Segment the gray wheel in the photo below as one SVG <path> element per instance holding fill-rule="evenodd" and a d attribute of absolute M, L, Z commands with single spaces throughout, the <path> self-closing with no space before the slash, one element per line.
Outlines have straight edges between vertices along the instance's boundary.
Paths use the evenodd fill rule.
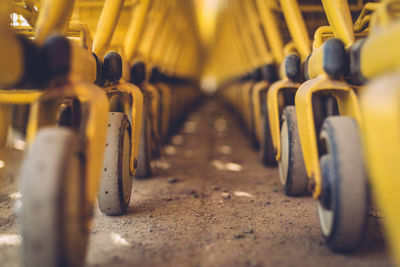
<path fill-rule="evenodd" d="M 323 155 L 320 160 L 322 179 L 322 195 L 318 204 L 318 211 L 322 233 L 329 248 L 338 252 L 347 252 L 355 250 L 358 246 L 364 235 L 367 220 L 368 210 L 368 188 L 367 179 L 364 167 L 358 126 L 354 119 L 347 117 L 332 116 L 327 118 L 322 127 L 321 134 L 321 138 L 327 149 L 327 154 Z"/>
<path fill-rule="evenodd" d="M 254 118 L 255 120 L 254 111 L 254 105 L 252 97 L 252 92 L 254 89 L 254 84 L 251 89 L 249 91 L 249 105 L 250 111 L 249 109 L 250 116 L 248 125 L 248 130 L 250 138 L 251 147 L 256 150 L 258 150 L 260 146 L 259 142 L 258 142 L 255 130 L 255 123 Z"/>
<path fill-rule="evenodd" d="M 276 166 L 277 164 L 275 157 L 274 149 L 272 141 L 272 135 L 271 137 L 267 106 L 265 102 L 266 102 L 265 100 L 263 104 L 262 102 L 262 123 L 261 121 L 262 132 L 260 148 L 260 152 L 261 162 L 266 166 Z"/>
<path fill-rule="evenodd" d="M 281 128 L 281 159 L 278 164 L 280 180 L 284 188 L 285 193 L 289 196 L 297 196 L 306 194 L 308 191 L 308 180 L 305 168 L 299 137 L 296 114 L 295 106 L 288 106 L 284 108 L 282 119 L 283 120 Z"/>
<path fill-rule="evenodd" d="M 21 232 L 23 240 L 22 250 L 23 266 L 81 266 L 84 262 L 88 237 L 88 232 L 86 218 L 84 214 L 84 182 L 82 161 L 79 140 L 75 132 L 67 128 L 61 127 L 57 128 L 45 128 L 39 131 L 33 144 L 24 161 L 21 173 L 21 192 L 22 196 L 21 221 Z"/>
<path fill-rule="evenodd" d="M 144 178 L 148 178 L 151 174 L 151 169 L 150 165 L 151 157 L 151 124 L 152 122 L 149 116 L 150 108 L 150 103 L 149 94 L 145 92 L 144 97 L 143 110 L 143 114 L 141 132 L 140 138 L 138 155 L 137 166 L 135 174 L 135 178 L 143 179 Z"/>
<path fill-rule="evenodd" d="M 132 187 L 132 177 L 130 169 L 130 151 L 131 153 L 130 124 L 126 114 L 118 112 L 109 112 L 108 131 L 104 159 L 103 174 L 98 195 L 98 201 L 100 210 L 107 215 L 120 215 L 125 214 L 130 202 Z"/>

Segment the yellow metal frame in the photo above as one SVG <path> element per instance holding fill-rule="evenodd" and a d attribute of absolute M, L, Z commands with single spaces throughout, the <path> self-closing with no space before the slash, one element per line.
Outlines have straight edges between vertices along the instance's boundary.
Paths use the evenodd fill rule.
<path fill-rule="evenodd" d="M 290 33 L 292 39 L 302 60 L 304 60 L 308 57 L 311 52 L 310 42 L 306 26 L 303 18 L 301 13 L 299 5 L 296 0 L 279 0 L 280 4 L 282 8 L 282 11 Z"/>
<path fill-rule="evenodd" d="M 314 198 L 319 199 L 322 190 L 321 173 L 319 162 L 318 143 L 314 119 L 312 100 L 314 94 L 325 94 L 334 96 L 338 104 L 340 115 L 353 117 L 361 126 L 361 117 L 357 94 L 353 87 L 344 82 L 331 79 L 325 73 L 323 69 L 323 44 L 319 47 L 315 47 L 309 59 L 308 66 L 308 74 L 312 79 L 305 82 L 298 88 L 295 98 L 295 103 L 299 133 L 306 172 L 311 182 Z M 318 35 L 322 35 L 332 29 L 334 36 L 342 40 L 347 47 L 354 43 L 354 34 L 348 1 L 322 0 L 324 9 L 330 24 L 330 28 L 324 28 L 316 32 L 317 39 L 323 39 Z"/>
<path fill-rule="evenodd" d="M 400 53 L 396 45 L 400 40 L 400 21 L 395 21 L 384 28 L 383 30 L 379 31 L 372 32 L 371 37 L 373 38 L 368 38 L 363 44 L 360 56 L 360 67 L 362 75 L 366 78 L 374 77 L 380 74 L 395 70 L 400 68 L 400 61 L 398 60 Z M 383 52 L 382 47 L 386 47 Z"/>
<path fill-rule="evenodd" d="M 138 43 L 141 34 L 143 29 L 143 25 L 145 21 L 145 18 L 149 8 L 150 0 L 141 0 L 138 7 L 135 8 L 132 12 L 132 20 L 128 29 L 124 43 L 124 54 L 126 57 L 128 62 L 132 62 Z"/>
<path fill-rule="evenodd" d="M 27 21 L 29 25 L 34 26 L 36 23 L 38 15 L 38 13 L 35 8 L 35 6 L 33 3 L 29 3 L 29 1 L 25 1 L 28 3 L 23 3 L 11 2 L 10 13 L 15 13 L 20 15 Z"/>
<path fill-rule="evenodd" d="M 46 89 L 43 93 L 32 106 L 28 125 L 27 138 L 28 142 L 32 143 L 36 134 L 41 128 L 54 125 L 59 101 L 63 99 L 70 98 L 77 99 L 81 106 L 87 107 L 87 112 L 84 119 L 86 123 L 82 129 L 80 129 L 81 138 L 84 142 L 83 146 L 85 153 L 86 166 L 85 170 L 86 192 L 85 196 L 89 204 L 87 214 L 91 214 L 91 207 L 94 203 L 97 196 L 97 191 L 99 184 L 101 175 L 107 130 L 108 106 L 108 102 L 103 90 L 93 84 L 84 81 L 80 82 L 74 82 L 68 83 L 61 87 L 50 88 Z"/>
<path fill-rule="evenodd" d="M 321 193 L 321 172 L 319 163 L 318 144 L 314 119 L 312 100 L 314 94 L 327 94 L 335 97 L 338 104 L 340 115 L 345 116 L 349 116 L 353 118 L 361 125 L 361 117 L 357 95 L 354 90 L 354 88 L 343 82 L 330 79 L 327 75 L 323 74 L 315 78 L 304 82 L 298 89 L 296 93 L 295 100 L 298 127 L 305 167 L 308 176 L 314 185 L 313 188 L 313 194 L 314 198 L 318 198 Z"/>
<path fill-rule="evenodd" d="M 107 85 L 104 89 L 111 104 L 109 112 L 114 112 L 113 98 L 116 97 L 123 102 L 124 112 L 128 116 L 131 126 L 130 172 L 133 176 L 136 171 L 136 163 L 138 156 L 140 139 L 140 135 L 142 124 L 143 102 L 143 94 L 139 88 L 128 81 L 130 78 L 129 62 L 122 53 L 122 75 L 120 81 Z M 98 35 L 96 34 L 93 45 L 93 50 L 102 56 L 108 51 L 114 31 L 123 31 L 116 25 L 122 13 L 122 8 L 124 4 L 123 0 L 114 1 L 112 0 L 107 0 L 103 8 L 97 28 L 96 32 L 101 32 L 104 34 Z M 142 28 L 137 26 L 143 26 L 143 21 L 133 19 L 126 30 L 126 34 L 128 33 L 138 37 L 135 39 L 131 39 L 127 37 L 123 47 L 121 48 L 122 52 L 127 51 L 135 47 L 140 38 Z M 131 17 L 134 13 L 135 9 L 130 11 Z M 145 16 L 139 18 L 144 20 Z"/>
<path fill-rule="evenodd" d="M 236 59 L 240 62 L 233 64 L 239 67 L 238 71 L 249 75 L 249 72 L 266 65 L 274 63 L 274 58 L 271 54 L 266 44 L 260 25 L 260 18 L 262 23 L 267 23 L 275 19 L 269 10 L 262 10 L 266 12 L 260 12 L 260 17 L 256 16 L 256 7 L 266 7 L 263 2 L 257 3 L 236 1 L 232 3 L 225 12 L 223 17 L 225 24 L 221 23 L 225 30 L 224 32 L 230 34 L 226 37 L 229 41 L 223 43 L 234 44 L 234 50 L 237 50 L 239 57 Z M 224 91 L 227 96 L 236 108 L 241 114 L 247 129 L 256 137 L 257 141 L 261 141 L 261 120 L 260 97 L 261 92 L 268 89 L 269 84 L 265 81 L 257 82 L 251 79 L 248 79 L 235 85 Z M 279 59 L 280 52 L 277 51 L 281 45 L 282 40 L 280 38 L 278 29 L 264 28 L 266 34 L 270 35 L 268 41 L 274 45 L 275 53 Z M 241 36 L 241 42 L 235 41 L 236 36 Z M 228 63 L 230 68 L 232 63 Z"/>
<path fill-rule="evenodd" d="M 162 92 L 162 99 L 161 97 L 162 104 L 161 125 L 161 137 L 165 138 L 167 136 L 169 128 L 170 115 L 170 111 L 171 95 L 170 88 L 166 85 L 160 82 L 158 82 L 154 85 Z"/>
<path fill-rule="evenodd" d="M 115 96 L 123 100 L 124 111 L 128 116 L 131 123 L 131 137 L 130 166 L 130 171 L 133 176 L 136 170 L 135 167 L 135 163 L 138 157 L 140 137 L 140 133 L 142 125 L 143 99 L 143 95 L 138 87 L 130 83 L 123 81 L 119 81 L 118 83 L 105 87 L 104 89 L 110 101 Z M 110 112 L 114 112 L 112 104 L 110 107 Z"/>
<path fill-rule="evenodd" d="M 396 264 L 400 266 L 400 230 L 398 226 L 400 219 L 400 212 L 399 208 L 400 198 L 398 191 L 400 187 L 400 169 L 398 152 L 400 148 L 400 86 L 400 73 L 397 71 L 386 75 L 382 75 L 366 86 L 361 97 L 361 109 L 363 122 L 362 129 L 365 157 L 374 198 L 383 214 L 383 219 L 384 227 Z"/>
<path fill-rule="evenodd" d="M 321 0 L 324 7 L 325 13 L 328 19 L 328 21 L 334 33 L 335 37 L 343 41 L 346 47 L 347 47 L 353 44 L 355 40 L 352 19 L 349 6 L 347 1 L 325 0 Z"/>
<path fill-rule="evenodd" d="M 284 68 L 284 64 L 281 64 L 281 79 L 271 85 L 267 94 L 267 101 L 269 124 L 276 161 L 280 161 L 281 157 L 281 149 L 280 130 L 282 113 L 284 106 L 284 102 L 280 100 L 282 95 L 286 92 L 296 92 L 300 84 L 300 83 L 289 80 L 286 76 Z M 311 46 L 306 26 L 297 1 L 287 0 L 281 0 L 280 2 L 285 19 L 293 41 L 294 42 L 287 45 L 282 49 L 284 55 L 288 55 L 292 53 L 300 54 L 301 59 L 305 60 L 311 52 Z"/>
<path fill-rule="evenodd" d="M 260 81 L 262 82 L 255 83 L 252 90 L 252 94 L 253 112 L 253 116 L 254 128 L 255 136 L 258 142 L 261 142 L 262 138 L 262 124 L 261 126 L 262 119 L 261 106 L 260 104 L 262 93 L 268 91 L 271 84 L 267 81 Z"/>
<path fill-rule="evenodd" d="M 41 92 L 21 90 L 0 90 L 0 102 L 9 104 L 30 103 L 34 101 L 31 109 L 27 132 L 27 138 L 28 144 L 31 144 L 35 137 L 37 132 L 43 127 L 53 126 L 55 123 L 57 110 L 63 99 L 76 99 L 80 105 L 86 107 L 82 118 L 85 123 L 81 128 L 77 130 L 81 138 L 84 149 L 86 166 L 85 171 L 85 185 L 87 205 L 85 209 L 86 214 L 92 214 L 92 207 L 96 198 L 101 174 L 107 129 L 107 124 L 108 102 L 104 91 L 100 88 L 93 84 L 96 77 L 96 62 L 91 52 L 77 45 L 72 41 L 70 42 L 72 50 L 71 65 L 71 70 L 69 76 L 66 81 L 49 88 Z M 35 27 L 35 41 L 40 44 L 43 43 L 48 36 L 54 33 L 65 33 L 67 29 L 72 13 L 75 1 L 63 0 L 47 0 L 42 1 Z M 100 31 L 100 35 L 105 33 Z M 25 64 L 20 59 L 21 64 Z"/>
<path fill-rule="evenodd" d="M 75 0 L 68 1 L 64 0 L 45 0 L 40 2 L 41 4 L 37 21 L 35 27 L 35 40 L 41 45 L 46 39 L 49 35 L 56 33 L 64 34 L 67 30 L 69 21 L 70 21 L 73 11 Z"/>
<path fill-rule="evenodd" d="M 258 48 L 258 57 L 262 58 L 263 60 L 259 66 L 265 67 L 267 65 L 272 65 L 281 62 L 283 49 L 282 39 L 279 34 L 279 30 L 273 12 L 261 1 L 256 1 L 256 6 L 248 4 L 247 11 L 245 19 L 249 21 L 249 27 L 254 30 L 252 35 L 256 37 L 255 42 Z M 252 111 L 249 115 L 253 118 L 249 120 L 253 122 L 253 125 L 252 125 L 255 137 L 258 143 L 261 143 L 262 137 L 262 112 L 260 103 L 262 95 L 262 93 L 267 91 L 270 85 L 269 81 L 264 80 L 253 84 L 252 90 L 250 91 L 251 95 Z M 255 7 L 261 7 L 260 14 L 260 18 L 264 25 L 264 34 L 266 35 L 268 42 L 273 50 L 270 52 L 263 38 L 260 28 L 260 22 L 256 15 Z"/>
<path fill-rule="evenodd" d="M 131 25 L 127 30 L 123 48 L 112 47 L 121 52 L 123 60 L 123 75 L 120 81 L 103 89 L 93 83 L 97 77 L 97 64 L 92 52 L 96 53 L 100 61 L 109 50 L 114 32 L 122 33 L 116 25 L 124 4 L 123 0 L 106 0 L 95 32 L 92 46 L 89 30 L 96 19 L 93 11 L 81 16 L 83 21 L 79 21 L 79 12 L 73 13 L 75 0 L 42 0 L 37 16 L 35 12 L 27 13 L 25 9 L 18 9 L 30 22 L 33 30 L 27 27 L 19 30 L 34 35 L 34 42 L 41 47 L 49 36 L 55 33 L 71 37 L 70 32 L 74 33 L 73 37 L 81 36 L 81 46 L 70 38 L 71 52 L 71 69 L 68 76 L 53 80 L 48 87 L 39 90 L 9 89 L 16 87 L 24 75 L 25 67 L 23 47 L 15 33 L 10 28 L 9 11 L 0 6 L 0 33 L 2 41 L 0 52 L 4 63 L 0 65 L 0 84 L 8 89 L 0 90 L 0 144 L 4 143 L 8 127 L 9 109 L 10 104 L 32 103 L 27 132 L 28 145 L 31 145 L 38 131 L 46 127 L 55 126 L 57 119 L 57 112 L 65 100 L 73 100 L 82 107 L 80 117 L 80 124 L 74 128 L 79 137 L 84 158 L 84 182 L 85 197 L 84 218 L 89 224 L 93 213 L 93 205 L 96 199 L 101 176 L 107 131 L 107 123 L 109 108 L 107 95 L 124 94 L 124 110 L 131 119 L 132 128 L 131 135 L 132 146 L 130 167 L 133 174 L 138 153 L 143 104 L 143 95 L 139 88 L 129 83 L 129 65 L 142 56 L 146 62 L 159 67 L 168 74 L 187 79 L 197 78 L 200 71 L 200 62 L 198 54 L 201 49 L 196 31 L 195 21 L 185 17 L 193 11 L 193 4 L 186 1 L 168 1 L 168 7 L 173 10 L 170 23 L 162 24 L 158 11 L 165 11 L 165 1 L 140 0 L 133 8 Z M 165 134 L 171 121 L 170 114 L 175 113 L 175 121 L 194 99 L 196 89 L 189 90 L 189 83 L 168 86 L 162 83 L 157 84 L 157 88 L 145 82 L 142 89 L 152 92 L 152 107 L 154 115 L 154 127 Z M 146 36 L 158 52 L 154 54 L 152 50 L 140 54 Z M 157 27 L 149 18 L 150 8 L 159 22 Z M 164 30 L 168 31 L 161 41 L 157 33 Z M 79 8 L 92 8 L 92 1 L 86 3 Z M 149 26 L 153 27 L 149 38 L 145 33 L 149 30 Z M 165 112 L 160 112 L 160 101 Z M 90 17 L 90 22 L 84 20 L 86 15 Z M 168 47 L 168 53 L 164 53 L 163 47 Z M 162 100 L 158 88 L 162 88 Z M 157 115 L 161 113 L 163 122 L 159 123 L 161 117 Z M 34 2 L 26 0 L 28 4 Z"/>
<path fill-rule="evenodd" d="M 86 166 L 85 185 L 87 205 L 86 209 L 87 214 L 92 214 L 92 207 L 96 198 L 101 175 L 107 130 L 107 124 L 109 105 L 104 91 L 93 83 L 96 77 L 96 64 L 91 52 L 83 48 L 77 46 L 71 42 L 73 48 L 72 57 L 72 69 L 68 82 L 60 87 L 49 88 L 44 91 L 37 101 L 33 104 L 28 125 L 27 137 L 28 143 L 32 142 L 37 132 L 43 127 L 54 125 L 54 121 L 59 101 L 66 98 L 70 98 L 77 99 L 81 106 L 87 107 L 86 112 L 82 115 L 86 123 L 78 133 L 82 135 L 80 139 L 84 142 Z M 44 1 L 39 12 L 36 34 L 38 41 L 43 41 L 48 35 L 61 30 L 65 33 L 67 22 L 72 14 L 74 1 L 55 1 Z M 55 8 L 57 16 L 52 17 L 55 21 L 53 22 L 45 19 L 46 15 L 53 12 L 53 8 Z M 100 31 L 95 35 L 105 35 L 104 39 L 110 38 L 111 32 Z M 64 21 L 62 27 L 59 19 Z M 43 31 L 40 27 L 43 20 Z M 56 7 L 52 6 L 57 3 L 60 5 Z M 49 25 L 59 25 L 49 27 Z M 76 76 L 77 72 L 81 75 Z M 61 14 L 57 14 L 58 10 Z M 82 70 L 84 74 L 82 77 Z"/>
<path fill-rule="evenodd" d="M 159 120 L 161 119 L 159 116 L 160 112 L 159 107 L 160 109 L 160 102 L 161 100 L 160 93 L 156 87 L 151 84 L 147 82 L 145 82 L 142 86 L 143 89 L 148 92 L 151 100 L 151 109 L 152 129 L 153 129 L 152 134 L 152 148 L 156 150 L 161 149 L 158 147 L 160 143 L 160 133 Z"/>
<path fill-rule="evenodd" d="M 283 42 L 278 25 L 275 14 L 274 14 L 270 5 L 268 5 L 267 1 L 261 0 L 256 0 L 256 4 L 259 12 L 261 23 L 262 21 L 264 31 L 268 41 L 271 51 L 276 63 L 278 64 L 282 63 L 284 55 L 283 52 Z"/>
<path fill-rule="evenodd" d="M 123 3 L 124 5 L 124 0 L 106 0 L 104 3 L 98 24 L 97 25 L 96 33 L 103 33 L 101 34 L 96 34 L 93 43 L 93 47 L 92 51 L 100 58 L 102 58 L 106 51 L 105 51 L 109 45 L 114 32 L 117 26 L 118 21 L 122 11 Z"/>
<path fill-rule="evenodd" d="M 271 85 L 268 91 L 267 98 L 267 103 L 269 120 L 269 124 L 272 140 L 276 160 L 279 161 L 281 160 L 281 145 L 280 132 L 282 112 L 285 104 L 281 101 L 280 102 L 281 96 L 284 92 L 296 92 L 301 83 L 291 81 L 287 78 L 285 78 L 276 82 Z"/>
<path fill-rule="evenodd" d="M 400 231 L 398 226 L 400 219 L 400 213 L 398 208 L 400 197 L 397 190 L 400 185 L 400 174 L 398 149 L 400 148 L 400 96 L 400 63 L 398 55 L 398 50 L 393 42 L 398 42 L 400 31 L 399 17 L 392 16 L 392 8 L 398 6 L 398 1 L 388 0 L 371 7 L 366 11 L 375 10 L 373 14 L 364 16 L 370 19 L 370 34 L 365 40 L 361 48 L 360 59 L 360 73 L 366 78 L 371 80 L 362 91 L 360 99 L 361 111 L 363 122 L 362 131 L 365 159 L 374 198 L 383 214 L 384 227 L 396 265 L 400 265 Z M 367 19 L 358 19 L 362 22 Z"/>
<path fill-rule="evenodd" d="M 3 64 L 0 64 L 0 71 L 2 74 L 0 78 L 0 83 L 7 88 L 11 88 L 19 84 L 25 74 L 24 59 L 24 52 L 21 43 L 15 34 L 8 27 L 10 24 L 8 12 L 12 11 L 3 7 L 1 11 L 0 25 L 2 33 L 6 35 L 3 39 L 2 48 Z M 35 26 L 35 42 L 42 43 L 49 34 L 56 32 L 65 32 L 74 7 L 74 1 L 55 0 L 53 1 L 43 1 Z M 12 90 L 6 89 L 0 91 L 0 104 L 29 104 L 36 100 L 41 94 L 41 92 L 32 90 Z M 0 123 L 0 130 L 2 138 L 0 145 L 4 147 L 8 129 L 8 123 Z M 2 121 L 6 122 L 10 120 L 6 117 L 7 113 L 2 112 L 1 117 Z"/>

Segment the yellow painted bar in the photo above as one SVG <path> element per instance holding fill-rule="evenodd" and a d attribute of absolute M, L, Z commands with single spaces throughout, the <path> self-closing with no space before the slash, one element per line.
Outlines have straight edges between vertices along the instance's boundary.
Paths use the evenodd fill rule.
<path fill-rule="evenodd" d="M 303 18 L 298 4 L 296 0 L 280 0 L 281 5 L 283 14 L 291 35 L 291 36 L 303 61 L 311 52 L 311 47 L 310 40 L 305 23 Z"/>
<path fill-rule="evenodd" d="M 150 62 L 155 62 L 158 64 L 162 64 L 166 53 L 165 47 L 169 44 L 173 44 L 173 39 L 172 35 L 176 34 L 176 32 L 170 32 L 174 25 L 171 23 L 165 23 L 165 21 L 169 21 L 173 19 L 173 12 L 165 7 L 165 9 L 160 12 L 162 14 L 157 14 L 152 22 L 147 26 L 146 31 L 142 38 L 141 42 L 138 49 L 140 54 L 144 56 L 150 60 Z"/>
<path fill-rule="evenodd" d="M 42 0 L 24 0 L 25 5 L 29 8 L 31 9 L 35 9 L 35 6 L 37 9 L 40 5 L 40 1 Z"/>
<path fill-rule="evenodd" d="M 69 97 L 76 98 L 84 105 L 88 108 L 83 129 L 83 139 L 85 142 L 85 156 L 87 157 L 85 173 L 86 183 L 84 187 L 86 191 L 85 196 L 89 203 L 88 208 L 91 210 L 85 211 L 90 213 L 97 195 L 101 174 L 103 159 L 107 131 L 108 105 L 108 100 L 102 89 L 90 83 L 84 81 L 80 82 L 68 83 L 63 86 L 46 89 L 36 102 L 32 105 L 27 132 L 27 140 L 30 145 L 33 141 L 37 132 L 43 127 L 54 125 L 54 119 L 58 110 L 57 100 L 64 99 Z"/>
<path fill-rule="evenodd" d="M 332 26 L 322 26 L 318 28 L 317 29 L 314 34 L 313 49 L 313 50 L 319 48 L 323 43 L 325 41 L 329 38 L 332 38 L 333 36 L 333 31 L 331 27 Z"/>
<path fill-rule="evenodd" d="M 266 90 L 270 87 L 270 83 L 267 81 L 263 80 L 263 81 L 256 83 L 253 87 L 252 93 L 253 113 L 254 128 L 255 134 L 256 137 L 258 142 L 261 143 L 262 135 L 262 114 L 260 102 L 261 102 L 261 93 Z"/>
<path fill-rule="evenodd" d="M 253 40 L 254 45 L 257 54 L 260 59 L 259 66 L 265 64 L 273 62 L 273 59 L 267 47 L 266 40 L 263 38 L 260 25 L 257 16 L 255 16 L 256 12 L 255 11 L 255 7 L 251 1 L 241 6 L 244 11 L 245 16 L 242 17 L 247 21 L 248 25 L 247 27 Z M 251 59 L 254 61 L 256 59 Z"/>
<path fill-rule="evenodd" d="M 295 98 L 295 102 L 298 124 L 299 133 L 304 161 L 308 177 L 315 183 L 313 194 L 314 198 L 319 198 L 321 191 L 321 172 L 319 162 L 318 145 L 315 127 L 312 102 L 312 96 L 317 93 L 322 93 L 329 94 L 335 97 L 338 103 L 340 115 L 349 116 L 353 118 L 361 125 L 361 115 L 357 96 L 353 88 L 344 82 L 332 80 L 327 77 L 327 75 L 322 74 L 316 78 L 306 81 L 297 90 Z"/>
<path fill-rule="evenodd" d="M 59 33 L 61 34 L 65 33 L 68 27 L 68 24 L 72 15 L 75 2 L 75 0 L 41 0 L 41 6 L 39 10 L 38 18 L 35 29 L 35 40 L 39 43 L 43 43 L 48 36 L 55 33 Z"/>
<path fill-rule="evenodd" d="M 24 55 L 25 51 L 24 51 L 21 43 L 15 34 L 8 30 L 3 30 L 5 31 L 0 31 L 0 36 L 1 41 L 0 46 L 0 59 L 1 57 L 0 66 L 0 87 L 8 88 L 13 86 L 21 82 L 25 73 L 24 65 L 25 63 Z"/>
<path fill-rule="evenodd" d="M 71 67 L 69 75 L 69 78 L 74 81 L 78 81 L 83 80 L 90 82 L 95 82 L 97 75 L 96 61 L 92 53 L 75 42 L 71 40 L 69 40 L 70 45 L 72 53 L 71 54 Z"/>
<path fill-rule="evenodd" d="M 310 79 L 316 78 L 319 75 L 324 73 L 323 64 L 323 46 L 320 47 L 316 48 L 315 48 L 310 56 L 308 60 L 307 72 Z"/>
<path fill-rule="evenodd" d="M 30 9 L 18 3 L 12 3 L 11 8 L 11 12 L 14 13 L 18 14 L 24 17 L 24 18 L 28 23 L 30 26 L 34 27 L 36 23 L 38 15 L 38 12 L 34 9 Z"/>
<path fill-rule="evenodd" d="M 399 226 L 400 218 L 400 208 L 399 210 L 400 196 L 398 190 L 400 187 L 400 157 L 399 153 L 400 147 L 400 72 L 394 72 L 393 73 L 384 75 L 376 79 L 367 86 L 361 95 L 361 107 L 363 123 L 362 129 L 365 157 L 374 198 L 383 214 L 384 229 L 389 242 L 391 251 L 394 256 L 395 262 L 400 267 L 400 230 Z"/>
<path fill-rule="evenodd" d="M 0 104 L 5 104 L 9 103 L 16 104 L 28 104 L 32 103 L 38 99 L 42 93 L 41 91 L 33 90 L 25 90 L 17 89 L 19 90 L 11 89 L 0 90 Z"/>
<path fill-rule="evenodd" d="M 270 48 L 276 62 L 279 64 L 283 61 L 283 42 L 282 38 L 275 15 L 268 4 L 266 0 L 256 0 L 256 2 L 260 16 L 261 21 L 263 25 L 263 28 L 267 37 Z"/>
<path fill-rule="evenodd" d="M 93 47 L 92 51 L 101 58 L 102 58 L 107 51 L 106 50 L 110 42 L 117 25 L 122 9 L 125 0 L 106 0 L 103 7 L 97 26 L 93 43 Z"/>
<path fill-rule="evenodd" d="M 347 1 L 339 0 L 341 1 L 335 0 L 321 0 L 324 7 L 325 13 L 328 19 L 330 25 L 334 33 L 335 37 L 343 41 L 346 47 L 347 47 L 353 44 L 355 40 L 353 28 L 353 24 L 349 6 Z"/>
<path fill-rule="evenodd" d="M 138 157 L 140 137 L 140 133 L 142 124 L 143 100 L 143 95 L 140 89 L 134 85 L 130 83 L 122 81 L 115 85 L 111 85 L 105 88 L 104 89 L 107 94 L 111 95 L 114 93 L 126 93 L 129 97 L 129 101 L 128 105 L 131 105 L 126 110 L 127 115 L 131 118 L 131 142 L 132 146 L 130 151 L 131 155 L 130 160 L 130 169 L 133 176 L 136 170 L 134 164 Z"/>
<path fill-rule="evenodd" d="M 269 89 L 267 93 L 267 100 L 268 116 L 270 125 L 270 129 L 274 150 L 276 160 L 279 162 L 281 158 L 281 131 L 280 125 L 281 127 L 281 120 L 283 107 L 280 102 L 279 99 L 281 92 L 286 91 L 291 91 L 295 92 L 301 84 L 299 83 L 291 82 L 289 79 L 285 78 L 272 84 Z"/>
<path fill-rule="evenodd" d="M 394 70 L 400 69 L 400 52 L 397 45 L 400 43 L 400 21 L 397 21 L 385 27 L 385 29 L 377 32 L 368 37 L 362 47 L 360 58 L 360 66 L 362 75 L 367 78 L 373 77 Z"/>
<path fill-rule="evenodd" d="M 1 119 L 0 128 L 0 148 L 4 148 L 6 144 L 7 140 L 8 132 L 11 121 L 11 111 L 10 106 L 4 105 L 0 105 L 0 121 Z"/>
<path fill-rule="evenodd" d="M 9 12 L 11 11 L 7 1 L 0 6 L 0 53 L 1 62 L 0 60 L 0 87 L 9 87 L 14 85 L 20 82 L 23 77 L 24 73 L 24 53 L 22 45 L 19 41 L 16 35 L 10 30 L 10 26 L 11 22 Z"/>
<path fill-rule="evenodd" d="M 354 24 L 353 28 L 355 32 L 359 32 L 362 31 L 368 26 L 371 16 L 369 13 L 378 9 L 382 4 L 383 3 L 371 3 L 371 2 L 365 4 L 359 16 Z"/>
<path fill-rule="evenodd" d="M 140 0 L 139 6 L 134 9 L 132 15 L 132 19 L 127 32 L 126 37 L 124 41 L 124 54 L 129 62 L 132 62 L 140 37 L 148 10 L 150 4 L 150 0 Z"/>
<path fill-rule="evenodd" d="M 229 14 L 232 25 L 234 37 L 234 41 L 239 43 L 238 44 L 241 49 L 242 49 L 243 53 L 245 56 L 246 65 L 245 66 L 246 70 L 244 71 L 249 71 L 257 66 L 258 64 L 251 61 L 252 58 L 257 58 L 257 56 L 251 43 L 244 26 L 240 20 L 238 20 L 238 16 L 240 19 L 242 10 L 237 10 L 237 7 L 235 7 L 235 10 L 230 10 Z M 241 42 L 238 42 L 238 38 L 241 38 Z"/>

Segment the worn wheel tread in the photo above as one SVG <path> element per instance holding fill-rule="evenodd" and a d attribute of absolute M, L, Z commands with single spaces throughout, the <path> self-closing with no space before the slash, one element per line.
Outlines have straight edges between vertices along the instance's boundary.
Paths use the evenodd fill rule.
<path fill-rule="evenodd" d="M 119 112 L 111 112 L 109 114 L 108 133 L 106 142 L 106 146 L 104 158 L 104 165 L 103 174 L 98 195 L 98 201 L 100 210 L 107 215 L 121 215 L 126 213 L 130 200 L 132 185 L 132 178 L 130 174 L 130 153 L 131 149 L 130 128 L 130 124 L 126 114 Z M 124 159 L 124 145 L 129 147 L 128 159 Z M 122 183 L 124 179 L 123 175 L 127 172 L 129 173 L 129 178 L 126 184 Z M 128 134 L 128 144 L 125 143 L 126 134 Z M 128 164 L 124 166 L 122 162 L 128 160 Z"/>
<path fill-rule="evenodd" d="M 24 266 L 81 266 L 85 257 L 88 235 L 85 219 L 83 215 L 85 205 L 82 193 L 84 179 L 80 178 L 83 168 L 79 165 L 83 163 L 80 157 L 79 140 L 74 131 L 64 127 L 44 128 L 39 131 L 31 148 L 24 160 L 20 179 L 21 183 L 22 204 L 21 213 L 21 232 L 23 241 L 22 254 Z"/>
<path fill-rule="evenodd" d="M 281 181 L 283 184 L 286 195 L 291 196 L 298 196 L 306 194 L 308 191 L 308 181 L 307 174 L 305 168 L 301 145 L 299 136 L 296 113 L 296 110 L 294 106 L 286 106 L 283 112 L 283 123 L 286 124 L 288 137 L 288 156 L 288 166 L 283 166 L 282 160 L 279 162 L 280 176 L 284 175 L 282 169 L 283 168 L 287 167 L 287 176 L 285 184 L 282 177 Z M 282 126 L 281 135 L 281 142 L 285 141 L 282 134 L 283 128 Z M 282 155 L 283 157 L 283 150 Z"/>
<path fill-rule="evenodd" d="M 369 190 L 363 160 L 360 139 L 357 122 L 350 117 L 336 116 L 326 118 L 321 131 L 321 138 L 325 140 L 330 160 L 331 180 L 331 208 L 333 211 L 333 223 L 331 232 L 327 234 L 323 233 L 327 245 L 333 250 L 339 252 L 350 252 L 356 250 L 365 234 L 369 203 Z M 319 210 L 320 215 L 321 217 L 321 210 Z"/>

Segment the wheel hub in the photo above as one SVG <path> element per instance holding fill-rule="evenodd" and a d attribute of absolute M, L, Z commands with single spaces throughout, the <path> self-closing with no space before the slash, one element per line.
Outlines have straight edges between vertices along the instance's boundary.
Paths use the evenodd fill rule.
<path fill-rule="evenodd" d="M 323 165 L 322 163 L 321 170 L 321 174 L 322 190 L 320 200 L 321 204 L 325 209 L 330 210 L 331 210 L 331 182 L 330 175 L 331 175 L 328 161 L 325 161 Z"/>

